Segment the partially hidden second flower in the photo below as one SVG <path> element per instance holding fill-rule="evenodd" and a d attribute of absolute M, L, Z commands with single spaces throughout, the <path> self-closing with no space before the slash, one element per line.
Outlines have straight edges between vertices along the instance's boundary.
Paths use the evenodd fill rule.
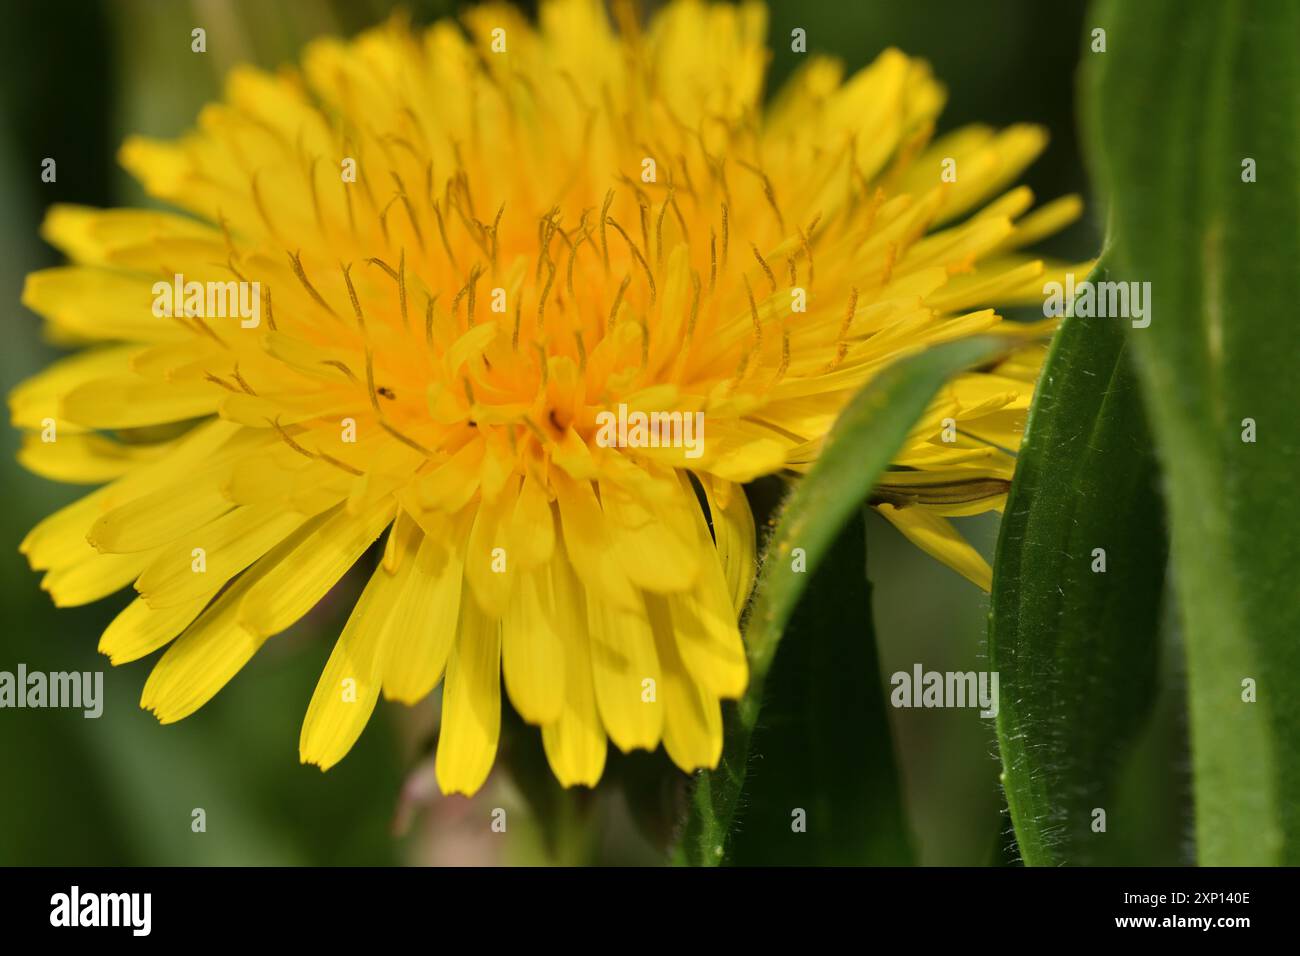
<path fill-rule="evenodd" d="M 9 399 L 26 466 L 55 480 L 103 485 L 37 525 L 21 547 L 58 605 L 86 604 L 133 584 L 138 594 L 104 632 L 100 647 L 117 665 L 162 649 L 140 703 L 169 723 L 208 702 L 265 643 L 303 617 L 382 538 L 381 550 L 311 698 L 301 736 L 301 759 L 329 768 L 361 734 L 379 696 L 414 704 L 443 682 L 436 773 L 444 792 L 477 791 L 496 759 L 503 686 L 517 712 L 540 729 L 553 773 L 564 785 L 596 784 L 610 740 L 623 751 L 660 745 L 683 770 L 716 766 L 723 738 L 719 704 L 744 692 L 748 669 L 737 621 L 755 576 L 755 528 L 742 483 L 807 469 L 847 399 L 888 363 L 939 342 L 979 333 L 1019 335 L 992 307 L 1036 300 L 1048 266 L 1018 251 L 1079 214 L 1073 196 L 1038 208 L 1014 179 L 1045 145 L 1038 127 L 970 128 L 932 139 L 944 94 L 923 63 L 891 50 L 847 80 L 835 62 L 811 56 L 766 107 L 764 9 L 674 2 L 643 27 L 628 15 L 611 25 L 597 0 L 554 0 L 534 27 L 510 7 L 484 6 L 418 33 L 399 19 L 350 41 L 320 40 L 307 47 L 299 71 L 234 70 L 223 102 L 203 109 L 196 131 L 173 143 L 131 138 L 120 158 L 151 194 L 189 213 L 54 207 L 43 232 L 73 263 L 29 276 L 23 302 L 45 318 L 53 341 L 80 349 L 18 387 Z M 947 519 L 1002 507 L 1040 356 L 1026 346 L 995 367 L 959 376 L 937 398 L 878 487 L 872 503 L 909 538 L 985 588 L 990 570 Z M 600 440 L 612 413 L 702 424 L 691 443 Z M 189 284 L 258 295 L 256 314 L 208 309 Z"/>

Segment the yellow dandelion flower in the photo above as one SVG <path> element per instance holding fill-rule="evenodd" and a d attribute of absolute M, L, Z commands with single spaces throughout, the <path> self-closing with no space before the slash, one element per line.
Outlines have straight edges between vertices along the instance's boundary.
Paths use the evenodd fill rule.
<path fill-rule="evenodd" d="M 643 28 L 627 15 L 614 28 L 596 0 L 552 0 L 535 27 L 509 6 L 485 6 L 417 33 L 399 19 L 350 41 L 322 39 L 307 47 L 299 71 L 234 70 L 223 102 L 203 109 L 196 130 L 175 143 L 131 138 L 120 158 L 151 194 L 189 213 L 54 207 L 42 231 L 73 263 L 29 275 L 23 296 L 57 342 L 81 348 L 14 390 L 10 402 L 26 466 L 55 480 L 103 485 L 40 523 L 21 545 L 57 605 L 83 605 L 133 584 L 138 595 L 107 628 L 99 647 L 118 665 L 164 648 L 140 701 L 166 724 L 209 701 L 264 644 L 304 616 L 381 537 L 383 550 L 322 673 L 301 733 L 301 759 L 327 768 L 347 754 L 381 695 L 409 704 L 444 686 L 436 771 L 443 792 L 476 792 L 495 762 L 503 685 L 519 715 L 540 728 L 553 772 L 564 785 L 597 783 L 610 740 L 623 751 L 660 745 L 683 770 L 717 765 L 722 737 L 720 702 L 743 693 L 748 671 L 737 620 L 755 575 L 755 527 L 741 484 L 770 473 L 806 469 L 840 408 L 885 364 L 937 342 L 1006 328 L 990 306 L 1035 300 L 1045 264 L 1018 251 L 1079 213 L 1074 197 L 1029 212 L 1033 196 L 1010 183 L 1045 145 L 1038 127 L 968 128 L 931 142 L 944 94 L 924 63 L 892 50 L 847 80 L 833 61 L 813 57 L 765 109 L 764 8 L 674 1 Z M 912 540 L 987 588 L 989 568 L 946 519 L 1002 506 L 1038 361 L 1024 350 L 994 368 L 958 377 L 937 400 L 878 489 L 874 504 Z"/>

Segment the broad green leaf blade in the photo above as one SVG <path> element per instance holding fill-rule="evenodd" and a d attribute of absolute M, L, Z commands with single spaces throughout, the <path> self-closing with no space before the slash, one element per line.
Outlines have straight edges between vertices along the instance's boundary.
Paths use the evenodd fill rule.
<path fill-rule="evenodd" d="M 860 511 L 844 526 L 787 625 L 767 683 L 761 723 L 752 740 L 753 759 L 746 784 L 743 815 L 732 843 L 732 860 L 740 865 L 908 865 L 912 863 L 872 623 L 866 555 L 866 528 Z"/>
<path fill-rule="evenodd" d="M 786 624 L 806 587 L 847 520 L 858 509 L 944 380 L 1007 347 L 996 339 L 976 338 L 949 343 L 902 360 L 885 370 L 858 393 L 837 420 L 813 469 L 794 487 L 770 542 L 745 630 L 751 672 L 749 688 L 738 703 L 724 712 L 724 750 L 717 770 L 699 774 L 676 858 L 695 865 L 716 865 L 727 861 L 729 841 L 749 761 L 750 739 L 762 705 L 764 680 Z M 804 550 L 806 573 L 794 571 L 792 557 L 796 548 Z"/>
<path fill-rule="evenodd" d="M 1104 3 L 1092 19 L 1107 32 L 1107 52 L 1089 56 L 1086 94 L 1092 162 L 1112 208 L 1112 278 L 1151 283 L 1150 326 L 1129 333 L 1167 487 L 1173 562 L 1187 657 L 1199 860 L 1208 865 L 1300 863 L 1300 505 L 1300 431 L 1294 419 L 1300 403 L 1300 337 L 1295 318 L 1300 291 L 1300 6 L 1289 0 L 1205 3 L 1152 0 L 1141 3 Z"/>
<path fill-rule="evenodd" d="M 1055 340 L 1036 391 L 1000 531 L 989 617 L 989 667 L 1000 675 L 1000 707 L 996 722 L 1004 787 L 1021 859 L 1028 865 L 1105 864 L 1127 822 L 1115 810 L 1117 776 L 1153 699 L 1166 549 L 1155 464 L 1122 328 L 1117 319 L 1067 317 Z M 1094 832 L 1094 812 L 1106 811 L 1106 832 Z M 1103 282 L 1106 270 L 1097 268 L 1090 279 Z"/>

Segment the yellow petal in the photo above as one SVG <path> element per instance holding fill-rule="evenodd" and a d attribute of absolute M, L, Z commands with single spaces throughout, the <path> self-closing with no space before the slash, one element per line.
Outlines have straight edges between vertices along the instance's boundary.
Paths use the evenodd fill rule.
<path fill-rule="evenodd" d="M 665 599 L 650 594 L 647 598 L 661 669 L 664 718 L 663 741 L 670 758 L 684 771 L 716 767 L 721 753 L 722 743 L 722 721 L 718 698 L 696 683 L 677 651 L 677 643 Z"/>
<path fill-rule="evenodd" d="M 562 522 L 562 535 L 568 558 L 589 593 L 594 593 L 600 601 L 635 610 L 641 607 L 639 595 L 618 562 L 609 561 L 610 534 L 604 514 L 589 481 L 572 479 L 558 471 L 553 471 L 552 477 Z"/>
<path fill-rule="evenodd" d="M 654 639 L 642 600 L 639 610 L 623 609 L 602 601 L 588 590 L 587 617 L 593 666 L 593 677 L 599 711 L 609 737 L 624 752 L 636 749 L 653 750 L 659 743 L 663 726 L 663 707 L 659 686 L 661 675 Z"/>
<path fill-rule="evenodd" d="M 98 648 L 115 666 L 144 657 L 171 641 L 195 620 L 208 603 L 207 596 L 160 610 L 151 609 L 140 597 L 133 601 L 113 620 L 101 636 Z"/>
<path fill-rule="evenodd" d="M 380 535 L 394 517 L 394 504 L 390 501 L 379 503 L 367 514 L 353 516 L 340 509 L 331 513 L 316 525 L 308 526 L 311 530 L 285 558 L 269 569 L 243 599 L 238 618 L 243 627 L 263 638 L 278 633 L 291 625 L 313 608 Z"/>
<path fill-rule="evenodd" d="M 659 507 L 636 490 L 615 481 L 601 480 L 599 484 L 602 509 L 607 518 L 613 552 L 634 584 L 645 590 L 658 593 L 687 591 L 694 582 L 701 562 L 689 522 L 683 522 L 673 506 Z M 657 485 L 662 495 L 677 482 L 670 476 L 654 481 L 644 483 Z M 673 501 L 678 497 L 674 494 L 666 500 Z"/>
<path fill-rule="evenodd" d="M 104 553 L 127 553 L 143 551 L 163 545 L 214 521 L 231 509 L 231 504 L 220 491 L 217 482 L 209 478 L 179 482 L 148 493 L 101 516 L 90 529 L 87 538 L 94 547 Z"/>
<path fill-rule="evenodd" d="M 427 696 L 441 677 L 457 632 L 463 597 L 463 564 L 471 512 L 455 521 L 444 516 L 445 528 L 440 535 L 425 533 L 420 540 L 414 561 L 403 561 L 403 567 L 410 566 L 410 573 L 393 614 L 394 620 L 383 676 L 383 691 L 386 698 L 412 705 Z"/>
<path fill-rule="evenodd" d="M 561 713 L 565 691 L 565 670 L 564 651 L 557 628 L 554 570 L 550 565 L 535 569 L 521 570 L 502 619 L 502 667 L 505 684 L 511 700 L 519 714 L 529 723 L 546 724 L 557 720 Z"/>
<path fill-rule="evenodd" d="M 136 581 L 136 588 L 150 608 L 160 609 L 188 603 L 199 597 L 210 597 L 234 576 L 272 549 L 308 520 L 306 516 L 284 511 L 276 505 L 253 505 L 235 509 L 164 547 Z M 194 571 L 194 548 L 203 548 L 206 571 Z"/>
<path fill-rule="evenodd" d="M 31 530 L 19 546 L 34 569 L 55 568 L 82 561 L 96 553 L 86 540 L 86 532 L 101 515 L 150 491 L 164 486 L 175 479 L 176 474 L 206 463 L 207 458 L 237 435 L 239 428 L 219 420 L 197 426 L 178 441 L 175 449 L 159 461 L 134 470 L 120 479 L 89 494 L 47 517 Z"/>
<path fill-rule="evenodd" d="M 500 687 L 500 624 L 484 614 L 470 601 L 463 601 L 459 631 L 448 658 L 435 771 L 439 787 L 444 794 L 462 793 L 468 796 L 476 792 L 486 779 L 494 761 L 498 743 L 501 714 Z"/>
<path fill-rule="evenodd" d="M 169 451 L 170 443 L 152 444 L 126 444 L 96 433 L 74 434 L 58 434 L 56 440 L 48 442 L 33 434 L 24 434 L 22 447 L 17 456 L 20 463 L 34 473 L 55 481 L 80 484 L 97 484 L 120 478 L 138 465 L 158 460 Z"/>
<path fill-rule="evenodd" d="M 162 723 L 171 723 L 184 718 L 205 704 L 240 670 L 267 639 L 267 635 L 258 635 L 241 625 L 239 618 L 241 602 L 252 589 L 265 580 L 268 573 L 279 569 L 284 561 L 313 531 L 310 525 L 275 549 L 242 575 L 207 608 L 164 653 L 151 672 L 141 696 L 141 706 L 153 712 Z"/>
<path fill-rule="evenodd" d="M 607 753 L 607 740 L 602 726 L 595 695 L 583 591 L 571 568 L 562 556 L 557 556 L 553 580 L 555 587 L 555 630 L 561 637 L 564 660 L 564 691 L 561 711 L 557 720 L 544 726 L 542 732 L 545 751 L 554 774 L 563 786 L 595 786 L 603 772 Z"/>
<path fill-rule="evenodd" d="M 946 519 L 931 513 L 921 506 L 898 508 L 888 504 L 877 505 L 877 510 L 913 543 L 987 592 L 991 590 L 992 569 L 981 555 L 959 535 Z"/>
<path fill-rule="evenodd" d="M 699 526 L 697 546 L 709 559 L 703 562 L 695 587 L 686 593 L 663 595 L 671 618 L 676 648 L 692 677 L 717 697 L 736 698 L 742 694 L 748 682 L 748 664 L 738 626 L 737 612 L 719 560 L 713 552 L 703 518 L 692 500 Z"/>
<path fill-rule="evenodd" d="M 554 517 L 543 484 L 531 474 L 524 478 L 511 520 L 512 526 L 510 537 L 516 548 L 515 558 L 521 568 L 533 568 L 549 561 L 553 552 L 555 540 Z"/>
<path fill-rule="evenodd" d="M 717 551 L 736 614 L 740 614 L 747 602 L 756 573 L 756 531 L 752 513 L 742 486 L 706 476 L 702 482 L 710 510 Z"/>
<path fill-rule="evenodd" d="M 155 316 L 152 311 L 154 278 L 105 269 L 79 266 L 69 266 L 42 270 L 28 275 L 23 290 L 22 303 L 62 329 L 91 340 L 121 340 L 137 342 L 172 341 L 191 337 L 194 333 L 177 319 Z"/>
<path fill-rule="evenodd" d="M 503 614 L 518 575 L 514 566 L 516 562 L 512 557 L 511 522 L 519 485 L 518 477 L 514 476 L 496 500 L 480 500 L 470 533 L 465 559 L 465 576 L 480 607 L 491 616 L 498 618 Z"/>
<path fill-rule="evenodd" d="M 81 560 L 49 571 L 42 580 L 41 587 L 49 593 L 57 607 L 71 607 L 91 603 L 119 590 L 135 579 L 155 555 L 147 551 L 133 554 L 98 554 L 91 552 Z"/>
<path fill-rule="evenodd" d="M 63 397 L 60 407 L 62 415 L 85 427 L 100 429 L 132 428 L 158 424 L 178 422 L 215 413 L 225 391 L 205 380 L 186 382 L 151 380 L 138 376 L 98 379 L 79 386 Z"/>
<path fill-rule="evenodd" d="M 373 711 L 378 698 L 383 670 L 385 646 L 392 611 L 405 581 L 380 567 L 375 570 L 353 609 L 321 675 L 305 716 L 299 742 L 301 762 L 315 764 L 325 771 L 343 758 L 361 734 Z"/>
<path fill-rule="evenodd" d="M 63 396 L 84 384 L 107 377 L 126 375 L 130 372 L 132 359 L 144 351 L 135 346 L 115 346 L 88 350 L 56 361 L 43 370 L 15 387 L 8 396 L 12 423 L 17 428 L 36 430 L 44 429 L 46 419 L 55 419 L 57 423 L 56 440 L 64 433 L 70 434 L 84 430 L 84 426 L 60 419 L 62 412 L 60 407 Z"/>

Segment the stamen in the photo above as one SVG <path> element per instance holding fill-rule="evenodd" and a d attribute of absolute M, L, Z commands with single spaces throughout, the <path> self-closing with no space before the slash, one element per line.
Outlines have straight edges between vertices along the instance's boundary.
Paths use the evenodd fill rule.
<path fill-rule="evenodd" d="M 609 260 L 607 236 L 605 227 L 608 221 L 608 211 L 613 202 L 614 192 L 611 188 L 607 193 L 601 210 L 600 227 L 600 236 L 602 255 L 606 273 L 609 271 Z"/>
<path fill-rule="evenodd" d="M 346 364 L 340 360 L 322 360 L 322 364 L 336 368 L 345 374 L 345 375 L 353 384 L 360 384 L 358 378 Z"/>
<path fill-rule="evenodd" d="M 579 362 L 579 372 L 585 372 L 587 359 L 585 344 L 581 330 L 574 330 L 573 334 L 578 354 Z"/>
<path fill-rule="evenodd" d="M 401 180 L 398 178 L 396 173 L 392 173 L 394 179 L 397 179 L 401 191 L 400 197 L 406 210 L 414 232 L 416 236 L 419 247 L 423 251 L 425 247 L 422 231 L 420 227 L 415 209 L 401 184 Z"/>
<path fill-rule="evenodd" d="M 471 272 L 468 285 L 468 295 L 467 312 L 468 324 L 471 328 L 475 323 L 476 285 L 482 274 L 482 268 L 476 263 Z"/>
<path fill-rule="evenodd" d="M 755 333 L 755 341 L 754 348 L 761 348 L 763 337 L 763 331 L 752 289 L 747 276 L 742 275 L 750 307 L 752 322 Z"/>
<path fill-rule="evenodd" d="M 407 295 L 405 283 L 405 259 L 404 246 L 400 251 L 398 278 L 397 277 L 399 296 L 399 307 L 403 326 L 408 332 L 410 327 L 407 309 Z"/>
<path fill-rule="evenodd" d="M 577 252 L 582 243 L 590 239 L 590 232 L 585 222 L 590 210 L 584 210 L 580 224 L 581 233 L 576 241 L 571 245 L 567 271 L 567 288 L 571 298 L 576 298 L 573 285 L 573 271 Z"/>
<path fill-rule="evenodd" d="M 436 457 L 436 453 L 426 447 L 417 441 L 404 434 L 397 429 L 385 419 L 381 417 L 379 421 L 380 426 L 394 438 L 426 457 L 432 459 Z"/>
<path fill-rule="evenodd" d="M 885 259 L 881 280 L 881 286 L 887 285 L 890 281 L 898 252 L 898 243 L 890 243 L 887 249 Z"/>
<path fill-rule="evenodd" d="M 662 266 L 663 252 L 663 225 L 664 219 L 673 195 L 671 187 L 670 186 L 669 196 L 665 200 L 658 215 L 656 225 L 656 257 L 655 261 L 657 267 Z"/>
<path fill-rule="evenodd" d="M 642 235 L 642 247 L 648 260 L 650 253 L 649 228 L 648 222 L 649 216 L 650 204 L 646 201 L 641 201 L 638 205 L 640 223 Z"/>
<path fill-rule="evenodd" d="M 398 279 L 398 273 L 391 267 L 382 260 L 376 257 L 371 257 L 366 260 L 367 264 L 377 265 L 395 281 Z"/>
<path fill-rule="evenodd" d="M 602 338 L 614 328 L 617 320 L 617 316 L 623 300 L 625 292 L 630 284 L 631 278 L 629 273 L 622 281 L 611 308 L 607 325 L 605 329 L 601 330 Z"/>
<path fill-rule="evenodd" d="M 755 243 L 751 243 L 751 248 L 755 258 L 766 275 L 772 288 L 772 293 L 775 294 L 778 288 L 776 279 L 772 270 L 760 253 Z"/>
<path fill-rule="evenodd" d="M 847 310 L 837 335 L 836 344 L 836 353 L 824 368 L 823 372 L 829 372 L 838 368 L 845 358 L 849 347 L 847 339 L 855 314 L 858 295 L 857 287 L 852 287 Z"/>
<path fill-rule="evenodd" d="M 295 451 L 311 460 L 316 460 L 318 453 L 310 451 L 295 441 L 288 433 L 280 423 L 278 415 L 273 419 L 265 419 L 288 446 Z"/>
<path fill-rule="evenodd" d="M 533 340 L 532 344 L 538 356 L 540 366 L 541 378 L 541 387 L 545 388 L 549 381 L 549 366 L 547 352 L 544 346 L 539 342 Z"/>
<path fill-rule="evenodd" d="M 623 228 L 615 219 L 611 218 L 606 221 L 616 229 L 626 242 L 633 256 L 641 267 L 646 276 L 650 291 L 650 301 L 653 306 L 657 296 L 657 290 L 652 272 L 644 257 Z"/>
<path fill-rule="evenodd" d="M 728 262 L 729 238 L 729 209 L 728 205 L 725 201 L 722 205 L 722 245 L 721 265 L 724 270 Z"/>
<path fill-rule="evenodd" d="M 443 215 L 439 204 L 435 199 L 432 203 L 435 216 L 444 250 L 454 271 L 459 272 L 459 266 L 448 239 Z"/>
<path fill-rule="evenodd" d="M 711 226 L 710 231 L 710 265 L 709 290 L 711 295 L 716 288 L 717 267 L 718 263 L 717 252 L 717 236 Z"/>
<path fill-rule="evenodd" d="M 258 179 L 260 170 L 251 176 L 251 192 L 254 203 L 259 215 L 270 234 L 277 244 L 284 245 L 283 241 L 269 217 L 261 195 Z"/>
<path fill-rule="evenodd" d="M 384 206 L 378 213 L 378 219 L 385 245 L 391 245 L 387 222 L 387 214 L 392 205 L 401 198 L 399 195 L 394 195 Z"/>
<path fill-rule="evenodd" d="M 783 216 L 777 202 L 774 190 L 770 180 L 765 172 L 760 168 L 740 159 L 739 164 L 752 172 L 761 179 L 766 200 L 776 216 L 780 230 L 784 234 L 786 229 Z"/>
<path fill-rule="evenodd" d="M 365 364 L 367 392 L 372 406 L 375 412 L 382 417 L 382 410 L 379 403 L 375 383 L 373 363 L 373 350 L 367 347 L 365 351 Z"/>
<path fill-rule="evenodd" d="M 432 351 L 434 346 L 433 339 L 433 309 L 440 294 L 435 294 L 427 299 L 425 314 L 425 329 L 427 346 Z"/>
<path fill-rule="evenodd" d="M 499 240 L 499 226 L 504 212 L 505 202 L 503 201 L 498 211 L 490 228 L 491 244 L 491 262 L 494 276 L 495 278 L 498 262 Z"/>
<path fill-rule="evenodd" d="M 558 207 L 553 207 L 539 222 L 539 233 L 538 237 L 539 247 L 538 259 L 535 269 L 534 281 L 540 281 L 542 264 L 551 262 L 549 247 L 555 233 L 557 226 L 555 218 L 558 212 Z"/>
<path fill-rule="evenodd" d="M 555 277 L 556 271 L 554 263 L 550 261 L 548 256 L 548 273 L 547 278 L 538 302 L 537 319 L 537 330 L 540 335 L 545 329 L 545 309 L 547 300 Z"/>
<path fill-rule="evenodd" d="M 237 362 L 232 372 L 232 376 L 244 392 L 250 396 L 257 397 L 257 394 L 240 374 Z"/>
<path fill-rule="evenodd" d="M 364 336 L 366 330 L 365 321 L 356 291 L 350 276 L 351 264 L 345 265 L 340 264 L 343 274 L 351 303 L 358 325 L 359 329 Z"/>
<path fill-rule="evenodd" d="M 698 318 L 698 313 L 701 296 L 701 282 L 698 273 L 693 270 L 691 274 L 693 294 L 686 332 L 686 340 L 687 346 L 692 342 Z"/>
<path fill-rule="evenodd" d="M 329 305 L 309 281 L 302 265 L 299 253 L 288 253 L 295 275 L 313 300 L 335 318 L 339 318 L 337 314 Z"/>
<path fill-rule="evenodd" d="M 240 394 L 240 389 L 210 372 L 205 372 L 205 379 L 235 394 Z"/>
<path fill-rule="evenodd" d="M 798 229 L 802 249 L 808 262 L 808 289 L 812 290 L 815 274 L 815 268 L 809 236 L 811 232 L 811 228 L 806 232 L 802 229 Z"/>
<path fill-rule="evenodd" d="M 689 247 L 690 241 L 689 232 L 686 222 L 676 198 L 676 186 L 670 192 L 669 199 L 683 236 L 683 240 Z"/>
<path fill-rule="evenodd" d="M 364 477 L 364 472 L 324 452 L 317 452 L 315 457 L 329 464 L 354 476 L 360 477 Z"/>
<path fill-rule="evenodd" d="M 789 330 L 785 328 L 783 322 L 782 333 L 782 356 L 780 364 L 776 373 L 771 383 L 771 387 L 777 384 L 783 379 L 789 368 L 791 353 Z"/>

